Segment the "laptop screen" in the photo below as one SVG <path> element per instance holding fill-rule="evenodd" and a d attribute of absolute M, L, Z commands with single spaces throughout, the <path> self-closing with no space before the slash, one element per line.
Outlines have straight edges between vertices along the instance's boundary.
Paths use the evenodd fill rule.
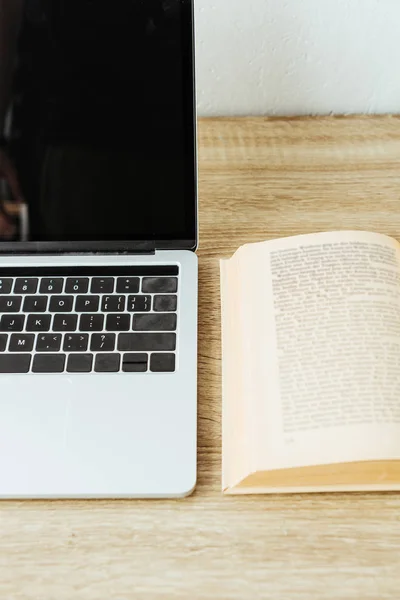
<path fill-rule="evenodd" d="M 55 242 L 62 249 L 64 242 L 159 241 L 195 240 L 196 222 L 192 39 L 192 0 L 0 0 L 0 242 L 18 244 Z"/>

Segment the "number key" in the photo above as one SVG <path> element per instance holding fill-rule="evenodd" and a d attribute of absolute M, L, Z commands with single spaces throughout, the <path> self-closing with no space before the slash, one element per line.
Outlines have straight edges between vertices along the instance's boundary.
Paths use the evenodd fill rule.
<path fill-rule="evenodd" d="M 131 312 L 146 312 L 150 311 L 151 307 L 151 296 L 141 295 L 135 296 L 129 296 L 128 301 L 128 310 Z"/>
<path fill-rule="evenodd" d="M 30 278 L 24 279 L 19 277 L 16 281 L 14 289 L 14 293 L 19 294 L 32 294 L 36 293 L 38 285 L 38 278 Z"/>
<path fill-rule="evenodd" d="M 42 278 L 40 286 L 40 293 L 47 294 L 61 294 L 63 287 L 63 278 Z"/>
<path fill-rule="evenodd" d="M 67 293 L 75 293 L 73 294 L 82 293 L 80 294 L 88 292 L 89 282 L 89 278 L 78 278 L 76 279 L 72 278 L 68 278 L 66 282 L 66 286 L 65 291 Z"/>
<path fill-rule="evenodd" d="M 0 294 L 8 294 L 11 292 L 13 281 L 13 279 L 9 278 L 3 278 L 5 279 L 0 278 Z"/>

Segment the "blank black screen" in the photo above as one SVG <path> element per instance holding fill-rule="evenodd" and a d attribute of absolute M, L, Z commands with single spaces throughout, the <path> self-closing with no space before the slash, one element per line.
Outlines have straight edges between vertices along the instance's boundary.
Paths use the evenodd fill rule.
<path fill-rule="evenodd" d="M 195 208 L 191 2 L 176 0 L 0 0 L 0 125 L 2 131 L 0 153 L 0 241 L 22 241 L 20 205 L 27 205 L 29 217 L 26 242 L 61 242 L 131 240 L 177 240 L 194 238 Z"/>

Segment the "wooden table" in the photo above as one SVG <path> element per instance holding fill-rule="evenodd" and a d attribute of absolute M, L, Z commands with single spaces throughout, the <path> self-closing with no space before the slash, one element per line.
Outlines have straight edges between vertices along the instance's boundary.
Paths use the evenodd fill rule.
<path fill-rule="evenodd" d="M 394 117 L 364 118 L 202 120 L 200 124 L 200 222 L 201 226 L 200 267 L 199 446 L 199 478 L 197 491 L 189 500 L 174 502 L 0 502 L 0 599 L 33 599 L 37 600 L 218 599 L 252 600 L 258 598 L 291 599 L 398 599 L 400 595 L 400 495 L 367 494 L 244 498 L 223 498 L 220 491 L 221 429 L 220 373 L 219 258 L 230 255 L 242 243 L 280 236 L 339 228 L 371 229 L 400 237 L 400 119 Z"/>

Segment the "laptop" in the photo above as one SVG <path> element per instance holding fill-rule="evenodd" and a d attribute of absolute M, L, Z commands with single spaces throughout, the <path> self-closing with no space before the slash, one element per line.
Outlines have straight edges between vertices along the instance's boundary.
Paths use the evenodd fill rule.
<path fill-rule="evenodd" d="M 193 8 L 191 0 L 18 0 L 4 1 L 0 22 L 3 55 L 0 59 L 0 177 L 2 183 L 0 201 L 0 498 L 172 498 L 190 495 L 196 483 L 197 383 L 197 222 L 193 36 Z"/>

